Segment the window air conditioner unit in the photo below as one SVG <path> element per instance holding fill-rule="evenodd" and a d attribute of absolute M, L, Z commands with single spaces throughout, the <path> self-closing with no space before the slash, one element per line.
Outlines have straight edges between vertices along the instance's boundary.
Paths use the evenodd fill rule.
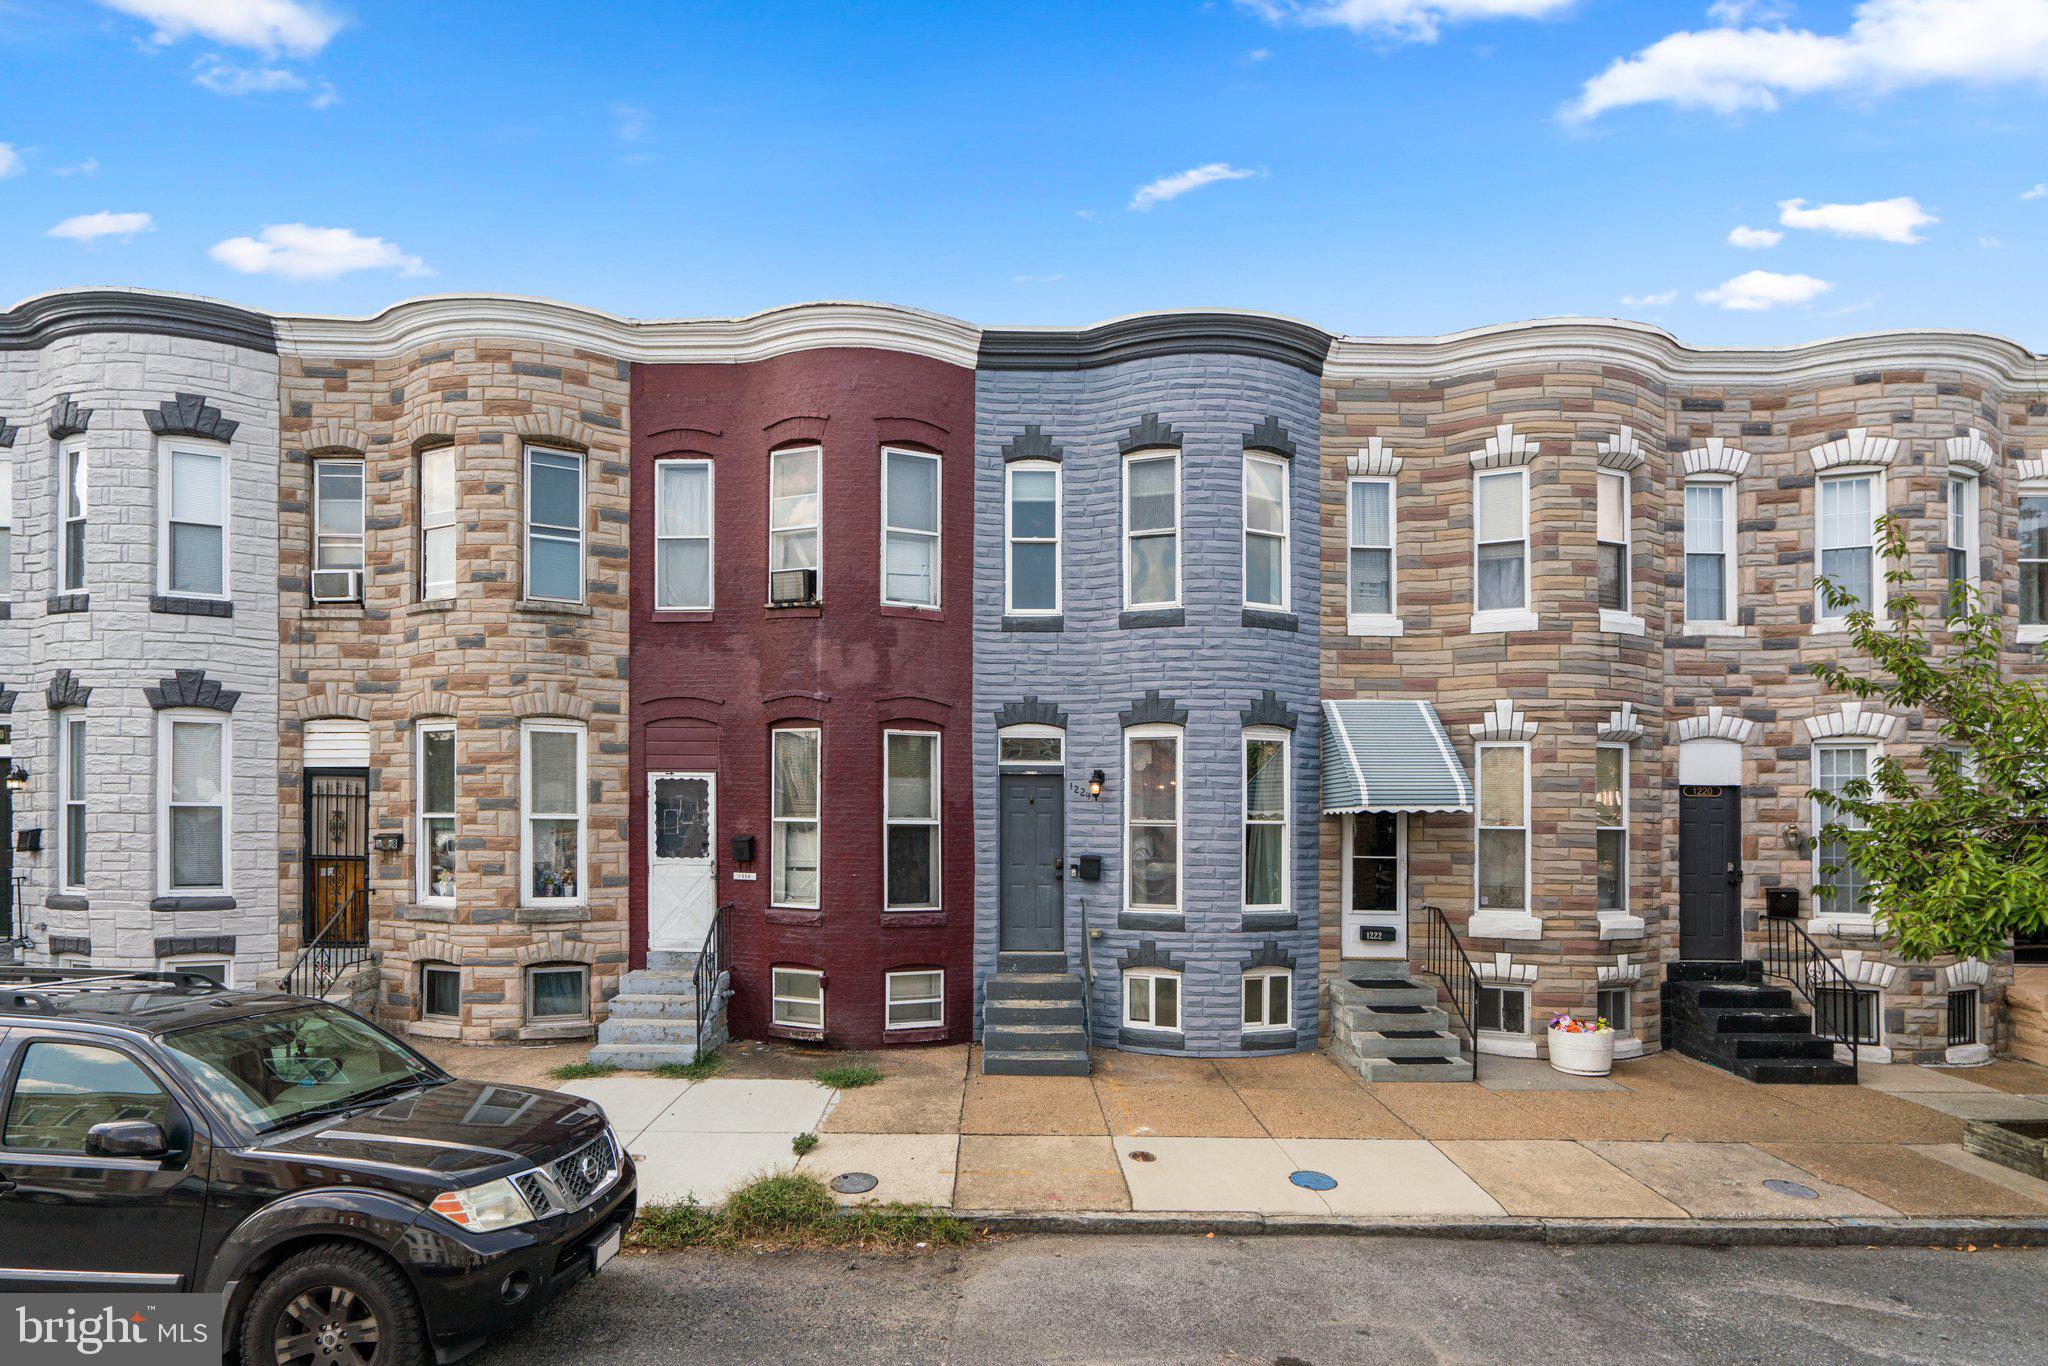
<path fill-rule="evenodd" d="M 361 599 L 361 571 L 353 570 L 314 571 L 312 578 L 312 597 L 315 602 L 355 602 Z"/>
<path fill-rule="evenodd" d="M 797 569 L 770 572 L 770 605 L 777 606 L 814 604 L 817 600 L 817 569 Z"/>

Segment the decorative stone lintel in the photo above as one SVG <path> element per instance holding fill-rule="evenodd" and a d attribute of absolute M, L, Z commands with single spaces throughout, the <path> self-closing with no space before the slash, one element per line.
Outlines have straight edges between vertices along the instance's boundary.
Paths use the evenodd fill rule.
<path fill-rule="evenodd" d="M 1154 724 L 1186 726 L 1189 715 L 1188 709 L 1177 705 L 1174 699 L 1165 697 L 1156 689 L 1149 689 L 1120 713 L 1120 720 L 1123 728 Z"/>
<path fill-rule="evenodd" d="M 217 682 L 207 678 L 203 670 L 180 670 L 175 671 L 173 676 L 161 680 L 158 686 L 144 689 L 146 698 L 153 709 L 196 708 L 232 713 L 241 695 L 238 691 L 225 689 Z"/>
<path fill-rule="evenodd" d="M 1857 985 L 1883 990 L 1889 989 L 1899 970 L 1896 965 L 1857 949 L 1843 949 L 1836 961 L 1849 981 Z M 1829 979 L 1823 975 L 1816 975 L 1816 985 L 1825 988 Z"/>
<path fill-rule="evenodd" d="M 1901 726 L 1900 718 L 1868 707 L 1860 700 L 1852 700 L 1842 704 L 1838 709 L 1809 718 L 1803 723 L 1810 738 L 1815 741 L 1838 738 L 1864 738 L 1881 741 L 1891 739 Z"/>
<path fill-rule="evenodd" d="M 1469 460 L 1474 470 L 1478 471 L 1526 466 L 1541 453 L 1540 442 L 1516 433 L 1511 424 L 1501 423 L 1480 448 L 1470 453 Z"/>
<path fill-rule="evenodd" d="M 1980 959 L 1968 959 L 1947 966 L 1944 970 L 1944 989 L 1950 991 L 1984 987 L 1988 983 L 1990 972 L 1988 964 Z"/>
<path fill-rule="evenodd" d="M 1728 445 L 1721 437 L 1709 437 L 1703 445 L 1686 450 L 1682 458 L 1682 471 L 1686 476 L 1717 475 L 1738 478 L 1746 472 L 1751 459 L 1749 452 Z"/>
<path fill-rule="evenodd" d="M 46 704 L 50 711 L 87 706 L 92 688 L 79 682 L 71 669 L 58 669 L 45 690 Z"/>
<path fill-rule="evenodd" d="M 1241 440 L 1242 449 L 1247 453 L 1260 452 L 1281 456 L 1291 460 L 1298 454 L 1298 448 L 1277 415 L 1268 415 L 1259 421 Z"/>
<path fill-rule="evenodd" d="M 1474 969 L 1482 981 L 1492 984 L 1517 985 L 1531 985 L 1537 980 L 1537 966 L 1532 963 L 1516 964 L 1511 953 L 1502 952 L 1474 959 Z"/>
<path fill-rule="evenodd" d="M 1632 744 L 1642 739 L 1644 734 L 1640 719 L 1636 716 L 1632 702 L 1624 702 L 1610 714 L 1606 722 L 1597 733 L 1597 740 L 1608 743 Z"/>
<path fill-rule="evenodd" d="M 1042 701 L 1034 695 L 1005 704 L 994 712 L 995 724 L 1000 728 L 1018 725 L 1039 725 L 1065 729 L 1068 719 L 1067 714 L 1055 704 Z"/>
<path fill-rule="evenodd" d="M 151 432 L 160 436 L 184 436 L 223 442 L 230 441 L 240 425 L 229 419 L 201 395 L 178 392 L 172 400 L 163 401 L 156 410 L 146 411 L 144 417 Z"/>
<path fill-rule="evenodd" d="M 59 395 L 50 415 L 47 429 L 49 437 L 54 440 L 61 440 L 86 433 L 94 411 L 84 408 L 74 402 L 71 395 L 67 393 Z"/>
<path fill-rule="evenodd" d="M 1347 473 L 1354 476 L 1374 476 L 1391 477 L 1399 475 L 1404 462 L 1378 435 L 1368 438 L 1363 447 L 1346 458 Z"/>
<path fill-rule="evenodd" d="M 1617 433 L 1600 441 L 1596 447 L 1598 463 L 1602 468 L 1625 472 L 1636 470 L 1647 461 L 1646 450 L 1630 426 L 1622 426 Z"/>
<path fill-rule="evenodd" d="M 2020 460 L 2015 467 L 2015 473 L 2020 483 L 2033 483 L 2048 482 L 2048 455 Z"/>
<path fill-rule="evenodd" d="M 1157 412 L 1146 414 L 1119 439 L 1119 454 L 1125 454 L 1152 448 L 1180 448 L 1183 444 L 1183 435 L 1169 423 L 1162 420 Z"/>
<path fill-rule="evenodd" d="M 1267 689 L 1247 707 L 1240 711 L 1241 724 L 1246 727 L 1269 726 L 1293 730 L 1297 728 L 1298 719 L 1294 709 L 1279 699 L 1275 690 Z"/>
<path fill-rule="evenodd" d="M 1948 438 L 1944 443 L 1950 467 L 1961 466 L 1983 473 L 1995 468 L 2000 459 L 2000 451 L 1977 428 L 1970 428 L 1966 433 Z"/>
<path fill-rule="evenodd" d="M 1672 723 L 1672 739 L 1679 743 L 1702 739 L 1714 739 L 1730 741 L 1740 745 L 1747 745 L 1754 738 L 1757 727 L 1755 722 L 1727 712 L 1723 707 L 1710 707 L 1704 715 L 1679 719 Z"/>
<path fill-rule="evenodd" d="M 1629 954 L 1618 954 L 1614 965 L 1601 965 L 1597 970 L 1597 984 L 1602 987 L 1628 985 L 1641 981 L 1643 969 L 1641 964 L 1632 962 Z"/>
<path fill-rule="evenodd" d="M 1530 721 L 1508 698 L 1495 701 L 1492 709 L 1478 722 L 1468 726 L 1468 731 L 1475 741 L 1525 741 L 1534 739 L 1540 724 Z"/>
<path fill-rule="evenodd" d="M 1873 434 L 1868 428 L 1850 428 L 1841 436 L 1814 448 L 1810 454 L 1815 472 L 1846 467 L 1891 466 L 1903 445 L 1900 439 Z"/>
<path fill-rule="evenodd" d="M 1063 449 L 1044 433 L 1040 424 L 1027 424 L 1021 433 L 1001 448 L 1002 459 L 1006 464 L 1029 460 L 1059 463 L 1063 457 Z"/>

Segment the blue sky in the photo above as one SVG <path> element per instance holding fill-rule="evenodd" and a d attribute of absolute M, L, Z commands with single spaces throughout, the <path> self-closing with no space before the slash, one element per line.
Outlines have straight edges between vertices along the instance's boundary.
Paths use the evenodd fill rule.
<path fill-rule="evenodd" d="M 988 324 L 1076 324 L 1151 307 L 1269 308 L 1354 334 L 1418 334 L 1554 313 L 1643 317 L 1698 343 L 1780 343 L 1890 326 L 1981 327 L 2048 351 L 2048 126 L 2048 0 L 1682 0 L 1230 0 L 1158 4 L 376 3 L 371 0 L 0 0 L 0 60 L 35 79 L 0 107 L 0 296 L 78 284 L 129 283 L 312 312 L 367 312 L 414 293 L 483 290 L 547 295 L 640 317 L 723 315 L 812 298 L 873 298 L 929 308 Z"/>

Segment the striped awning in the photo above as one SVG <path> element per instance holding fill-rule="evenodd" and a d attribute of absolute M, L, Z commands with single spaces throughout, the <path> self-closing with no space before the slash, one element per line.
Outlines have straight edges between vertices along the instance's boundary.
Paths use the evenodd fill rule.
<path fill-rule="evenodd" d="M 1473 811 L 1473 790 L 1436 712 L 1426 700 L 1359 700 L 1323 701 L 1322 753 L 1322 802 L 1325 815 L 1378 811 Z"/>

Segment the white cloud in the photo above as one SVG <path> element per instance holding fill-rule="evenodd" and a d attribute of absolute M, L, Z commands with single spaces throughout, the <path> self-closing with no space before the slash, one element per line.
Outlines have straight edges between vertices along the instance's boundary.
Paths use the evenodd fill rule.
<path fill-rule="evenodd" d="M 1900 244 L 1915 244 L 1926 240 L 1915 230 L 1940 221 L 1938 217 L 1930 214 L 1913 197 L 1897 197 L 1892 199 L 1855 204 L 1825 204 L 1807 208 L 1802 198 L 1780 201 L 1780 223 L 1787 227 L 1826 231 L 1838 236 L 1871 239 Z"/>
<path fill-rule="evenodd" d="M 1778 306 L 1808 303 L 1833 287 L 1830 283 L 1805 274 L 1783 274 L 1759 270 L 1754 270 L 1730 279 L 1714 289 L 1700 292 L 1695 297 L 1701 302 L 1732 311 L 1764 311 Z"/>
<path fill-rule="evenodd" d="M 1012 284 L 1041 284 L 1058 282 L 1066 278 L 1065 273 L 1054 273 L 1050 274 L 1016 274 L 1011 277 Z"/>
<path fill-rule="evenodd" d="M 1979 236 L 1977 241 L 1980 248 L 1989 249 L 2001 249 L 2005 244 L 2003 240 L 1995 236 Z"/>
<path fill-rule="evenodd" d="M 650 111 L 642 107 L 621 103 L 611 103 L 608 108 L 614 120 L 614 130 L 617 137 L 623 143 L 631 144 L 645 141 L 651 134 L 653 117 Z"/>
<path fill-rule="evenodd" d="M 165 46 L 194 35 L 228 46 L 243 48 L 267 54 L 285 53 L 307 58 L 320 52 L 344 23 L 322 5 L 305 0 L 98 0 L 102 5 L 151 23 L 153 42 Z"/>
<path fill-rule="evenodd" d="M 67 218 L 49 229 L 45 235 L 89 244 L 105 237 L 127 238 L 143 232 L 154 231 L 153 216 L 146 212 L 117 213 L 102 211 Z"/>
<path fill-rule="evenodd" d="M 1728 114 L 1749 110 L 1775 110 L 1784 98 L 1828 92 L 1865 96 L 1946 83 L 1985 85 L 2016 83 L 2048 85 L 2048 0 L 1861 0 L 1845 33 L 1827 34 L 1786 27 L 1724 27 L 1672 33 L 1629 57 L 1616 60 L 1589 81 L 1563 113 L 1568 120 L 1585 121 L 1617 108 L 1656 103 Z"/>
<path fill-rule="evenodd" d="M 1662 307 L 1674 303 L 1678 297 L 1678 291 L 1674 289 L 1660 292 L 1637 295 L 1623 295 L 1620 302 L 1627 307 Z"/>
<path fill-rule="evenodd" d="M 1254 63 L 1266 61 L 1271 57 L 1270 49 L 1262 47 L 1249 50 L 1245 55 L 1245 60 Z"/>
<path fill-rule="evenodd" d="M 272 275 L 297 280 L 328 280 L 358 270 L 394 270 L 406 278 L 433 274 L 421 259 L 380 238 L 362 236 L 348 229 L 317 227 L 294 223 L 265 226 L 257 237 L 240 236 L 224 240 L 210 249 L 211 258 L 240 273 Z"/>
<path fill-rule="evenodd" d="M 1757 229 L 1742 224 L 1729 231 L 1726 241 L 1731 245 L 1747 249 L 1765 249 L 1776 246 L 1783 239 L 1784 233 L 1771 229 Z"/>
<path fill-rule="evenodd" d="M 4 179 L 21 173 L 24 168 L 24 159 L 13 145 L 8 143 L 0 143 L 0 179 Z"/>
<path fill-rule="evenodd" d="M 1155 180 L 1139 188 L 1127 207 L 1133 211 L 1148 211 L 1155 206 L 1212 184 L 1257 177 L 1263 172 L 1235 167 L 1225 162 L 1212 162 Z"/>
<path fill-rule="evenodd" d="M 1736 26 L 1748 23 L 1758 24 L 1780 22 L 1790 16 L 1794 6 L 1781 0 L 1717 0 L 1707 8 L 1709 17 L 1724 25 Z"/>
<path fill-rule="evenodd" d="M 303 78 L 287 68 L 238 66 L 216 55 L 209 55 L 194 62 L 194 81 L 205 88 L 224 97 L 303 90 L 306 84 Z"/>
<path fill-rule="evenodd" d="M 1421 42 L 1435 41 L 1446 24 L 1515 18 L 1534 19 L 1560 14 L 1573 7 L 1577 0 L 1238 0 L 1239 4 L 1271 22 L 1324 27 L 1343 27 L 1357 33 Z"/>
<path fill-rule="evenodd" d="M 88 157 L 82 161 L 68 166 L 54 168 L 52 174 L 66 178 L 74 176 L 90 177 L 96 174 L 100 168 L 100 163 L 96 158 Z"/>
<path fill-rule="evenodd" d="M 2021 194 L 2018 198 L 2029 201 L 2048 198 L 2048 182 L 2044 182 L 2035 185 Z"/>

